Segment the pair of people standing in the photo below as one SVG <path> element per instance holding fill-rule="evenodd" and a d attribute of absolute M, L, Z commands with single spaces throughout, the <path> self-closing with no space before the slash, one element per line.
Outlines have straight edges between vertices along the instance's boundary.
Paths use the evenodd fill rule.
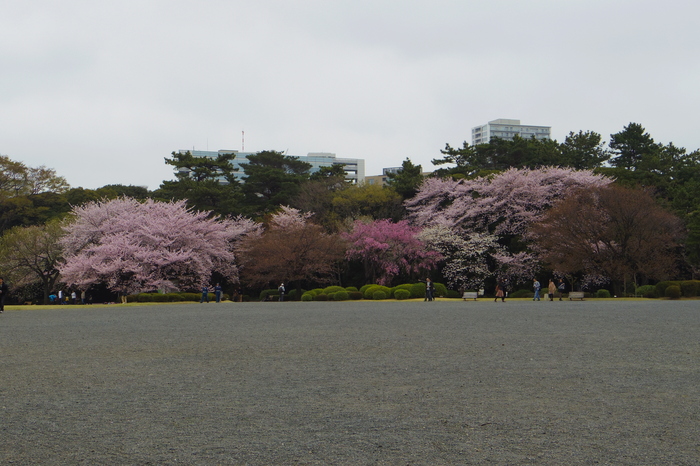
<path fill-rule="evenodd" d="M 200 303 L 206 302 L 209 303 L 209 294 L 210 286 L 205 284 L 202 288 L 202 295 L 200 301 Z M 215 300 L 217 304 L 221 301 L 222 293 L 222 288 L 218 282 L 214 288 L 215 296 Z"/>
<path fill-rule="evenodd" d="M 559 301 L 562 301 L 563 293 L 566 287 L 564 280 L 559 279 L 555 285 L 554 280 L 549 280 L 548 291 L 549 301 L 553 301 L 556 293 L 558 295 Z"/>

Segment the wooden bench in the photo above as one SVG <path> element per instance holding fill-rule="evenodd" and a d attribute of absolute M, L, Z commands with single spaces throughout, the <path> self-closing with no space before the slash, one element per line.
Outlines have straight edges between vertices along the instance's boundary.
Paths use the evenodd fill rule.
<path fill-rule="evenodd" d="M 584 292 L 580 291 L 573 291 L 568 294 L 569 301 L 570 300 L 576 299 L 583 300 L 584 300 Z"/>
<path fill-rule="evenodd" d="M 476 292 L 464 292 L 462 298 L 463 300 L 472 299 L 476 301 L 478 296 L 478 293 Z"/>

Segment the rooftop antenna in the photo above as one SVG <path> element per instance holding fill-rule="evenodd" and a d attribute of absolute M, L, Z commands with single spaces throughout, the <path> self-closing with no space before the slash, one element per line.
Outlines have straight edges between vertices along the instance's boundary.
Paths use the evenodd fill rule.
<path fill-rule="evenodd" d="M 246 151 L 244 149 L 244 145 L 245 135 L 244 131 L 242 131 L 242 141 L 241 152 L 242 152 Z"/>

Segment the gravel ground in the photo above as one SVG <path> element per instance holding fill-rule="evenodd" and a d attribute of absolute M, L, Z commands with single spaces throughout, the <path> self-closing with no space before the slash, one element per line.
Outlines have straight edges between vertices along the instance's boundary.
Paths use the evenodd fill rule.
<path fill-rule="evenodd" d="M 211 303 L 129 307 L 56 307 L 45 310 L 6 311 L 0 318 L 0 462 L 18 464 L 309 464 L 313 465 L 558 464 L 700 464 L 700 318 L 699 301 L 618 301 L 548 302 L 483 300 L 476 302 Z"/>

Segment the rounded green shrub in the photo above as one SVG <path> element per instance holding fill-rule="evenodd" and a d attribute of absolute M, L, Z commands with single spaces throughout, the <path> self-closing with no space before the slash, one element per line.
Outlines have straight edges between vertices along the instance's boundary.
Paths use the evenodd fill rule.
<path fill-rule="evenodd" d="M 509 293 L 508 297 L 513 298 L 533 298 L 534 296 L 534 292 L 526 289 L 520 289 L 522 290 L 517 290 L 513 292 Z"/>
<path fill-rule="evenodd" d="M 677 285 L 681 286 L 679 282 L 669 281 L 662 281 L 656 284 L 657 296 L 661 297 L 665 296 L 666 288 L 671 285 Z"/>
<path fill-rule="evenodd" d="M 656 298 L 657 296 L 657 291 L 656 286 L 652 285 L 644 285 L 637 288 L 635 294 L 639 296 L 641 296 L 645 298 Z"/>
<path fill-rule="evenodd" d="M 269 296 L 273 299 L 278 299 L 276 298 L 280 295 L 277 289 L 266 289 L 262 291 L 261 292 L 259 296 L 260 301 L 265 301 L 268 297 Z"/>
<path fill-rule="evenodd" d="M 611 296 L 610 292 L 607 290 L 605 289 L 601 289 L 596 292 L 596 297 L 599 298 L 610 298 Z"/>
<path fill-rule="evenodd" d="M 304 302 L 314 301 L 314 296 L 312 293 L 308 292 L 306 293 L 304 293 L 301 297 L 301 301 Z"/>
<path fill-rule="evenodd" d="M 394 291 L 394 295 L 395 299 L 400 300 L 402 300 L 409 299 L 411 295 L 409 290 L 402 289 L 398 289 Z"/>
<path fill-rule="evenodd" d="M 364 291 L 364 295 L 365 299 L 373 299 L 373 294 L 377 291 L 383 291 L 387 297 L 391 296 L 391 289 L 385 286 L 377 285 L 371 285 Z"/>
<path fill-rule="evenodd" d="M 326 294 L 337 293 L 335 292 L 341 291 L 345 291 L 345 289 L 343 287 L 339 286 L 330 286 L 325 288 L 324 287 L 323 292 Z"/>
<path fill-rule="evenodd" d="M 378 286 L 375 284 L 365 284 L 367 285 L 363 285 L 359 290 L 364 296 L 365 291 L 370 287 L 374 286 Z"/>
<path fill-rule="evenodd" d="M 345 301 L 349 299 L 349 294 L 347 291 L 343 290 L 335 293 L 334 293 L 333 299 L 336 301 Z"/>
<path fill-rule="evenodd" d="M 325 293 L 320 293 L 314 297 L 314 301 L 328 301 L 328 295 L 324 294 Z"/>
<path fill-rule="evenodd" d="M 461 298 L 462 296 L 463 295 L 459 292 L 454 290 L 447 290 L 447 294 L 446 297 L 449 298 Z"/>
<path fill-rule="evenodd" d="M 130 295 L 127 299 L 128 302 L 171 302 L 194 301 L 199 301 L 201 294 L 199 293 L 185 293 L 176 292 L 172 293 L 141 293 L 134 295 Z M 211 300 L 213 295 L 214 294 L 209 294 Z"/>
<path fill-rule="evenodd" d="M 393 288 L 394 292 L 396 290 L 403 289 L 408 291 L 411 292 L 413 285 L 414 284 L 400 284 Z"/>
<path fill-rule="evenodd" d="M 411 288 L 411 298 L 421 298 L 425 297 L 426 288 L 426 284 L 421 282 L 422 283 L 417 283 L 412 285 Z"/>
<path fill-rule="evenodd" d="M 363 298 L 366 299 L 372 299 L 372 296 L 373 292 L 377 290 L 377 285 L 371 285 L 373 286 L 367 288 L 363 291 L 361 291 L 363 294 Z"/>
<path fill-rule="evenodd" d="M 358 291 L 352 291 L 348 293 L 351 300 L 361 300 L 364 298 L 363 293 L 362 293 Z"/>
<path fill-rule="evenodd" d="M 182 293 L 183 299 L 185 301 L 189 301 L 187 302 L 194 301 L 199 301 L 201 294 L 197 293 Z"/>
<path fill-rule="evenodd" d="M 289 291 L 285 297 L 285 301 L 286 300 L 296 301 L 300 299 L 296 289 L 293 289 Z M 302 289 L 301 291 L 301 295 L 302 295 L 308 291 Z"/>
<path fill-rule="evenodd" d="M 380 290 L 376 290 L 372 295 L 372 299 L 375 300 L 384 300 L 387 298 L 387 294 L 384 291 Z"/>
<path fill-rule="evenodd" d="M 698 287 L 700 282 L 694 280 L 685 281 L 681 282 L 681 289 L 683 297 L 694 297 L 698 295 Z"/>
<path fill-rule="evenodd" d="M 446 297 L 447 295 L 447 289 L 445 285 L 441 283 L 434 283 L 434 293 L 435 297 Z"/>
<path fill-rule="evenodd" d="M 357 288 L 353 286 L 350 286 L 345 288 L 345 290 L 349 292 L 357 292 L 358 290 Z"/>
<path fill-rule="evenodd" d="M 681 295 L 681 287 L 678 285 L 671 285 L 667 287 L 666 286 L 665 295 L 665 296 L 671 299 L 680 299 Z"/>

